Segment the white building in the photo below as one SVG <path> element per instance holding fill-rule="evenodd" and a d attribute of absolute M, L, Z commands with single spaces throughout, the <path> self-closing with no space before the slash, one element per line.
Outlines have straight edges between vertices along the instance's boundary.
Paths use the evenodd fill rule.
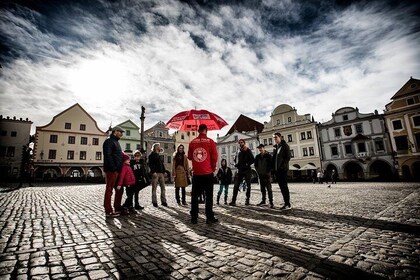
<path fill-rule="evenodd" d="M 273 134 L 279 132 L 290 147 L 291 159 L 289 163 L 289 175 L 295 179 L 298 178 L 306 179 L 310 174 L 311 170 L 320 169 L 321 167 L 319 147 L 319 141 L 317 133 L 317 126 L 310 114 L 300 115 L 298 114 L 296 109 L 286 104 L 281 104 L 274 109 L 270 117 L 270 121 L 265 123 L 263 131 L 259 135 L 260 142 L 267 146 L 266 150 L 272 153 L 274 144 L 273 139 Z"/>
<path fill-rule="evenodd" d="M 369 179 L 378 177 L 384 179 L 391 176 L 394 172 L 390 146 L 384 123 L 383 115 L 378 114 L 378 112 L 365 114 L 360 113 L 358 108 L 346 107 L 338 109 L 333 115 L 331 120 L 319 125 L 319 130 L 322 148 L 322 159 L 323 169 L 326 169 L 329 174 L 334 168 L 340 178 L 346 180 Z"/>
<path fill-rule="evenodd" d="M 70 179 L 78 180 L 77 178 L 95 177 L 102 180 L 103 174 L 103 158 L 102 149 L 104 141 L 107 137 L 107 133 L 98 128 L 96 121 L 77 103 L 55 116 L 50 123 L 44 126 L 37 126 L 36 129 L 34 151 L 34 155 L 35 177 L 45 179 L 63 177 Z"/>

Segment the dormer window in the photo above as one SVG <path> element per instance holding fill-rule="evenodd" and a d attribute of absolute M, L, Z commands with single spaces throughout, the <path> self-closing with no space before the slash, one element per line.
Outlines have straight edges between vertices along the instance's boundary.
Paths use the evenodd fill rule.
<path fill-rule="evenodd" d="M 343 121 L 347 121 L 348 119 L 348 115 L 343 115 Z"/>
<path fill-rule="evenodd" d="M 414 98 L 408 98 L 407 101 L 407 105 L 412 105 L 416 102 L 414 102 Z"/>

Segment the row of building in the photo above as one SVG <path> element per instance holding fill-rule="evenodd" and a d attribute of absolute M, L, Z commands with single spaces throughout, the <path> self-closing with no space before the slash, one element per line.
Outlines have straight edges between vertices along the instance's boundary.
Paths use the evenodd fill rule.
<path fill-rule="evenodd" d="M 245 139 L 249 148 L 257 155 L 256 147 L 262 142 L 270 153 L 273 149 L 273 133 L 279 131 L 291 148 L 290 177 L 295 180 L 307 180 L 313 170 L 325 170 L 330 174 L 334 169 L 341 180 L 386 180 L 398 178 L 405 180 L 420 180 L 420 80 L 411 78 L 392 97 L 382 115 L 376 111 L 372 113 L 360 113 L 358 108 L 346 107 L 336 110 L 332 115 L 332 119 L 323 123 L 316 122 L 310 114 L 299 115 L 295 108 L 285 104 L 278 105 L 272 113 L 268 122 L 262 124 L 241 114 L 224 137 L 217 134 L 217 146 L 220 158 L 225 158 L 230 166 L 234 169 L 234 160 L 238 150 L 238 139 Z M 102 145 L 110 132 L 99 129 L 96 121 L 78 103 L 56 115 L 46 126 L 37 126 L 35 136 L 30 136 L 32 121 L 0 116 L 0 178 L 19 178 L 23 147 L 33 140 L 33 155 L 34 177 L 43 180 L 62 178 L 103 178 L 103 164 Z M 160 142 L 162 147 L 161 156 L 164 160 L 169 178 L 173 156 L 177 145 L 182 144 L 188 149 L 188 143 L 197 136 L 195 132 L 186 132 L 178 131 L 171 135 L 163 122 L 159 122 L 143 132 L 143 147 L 148 154 L 153 143 Z M 120 141 L 122 149 L 129 154 L 137 149 L 141 150 L 141 130 L 131 119 L 118 124 L 127 131 Z"/>

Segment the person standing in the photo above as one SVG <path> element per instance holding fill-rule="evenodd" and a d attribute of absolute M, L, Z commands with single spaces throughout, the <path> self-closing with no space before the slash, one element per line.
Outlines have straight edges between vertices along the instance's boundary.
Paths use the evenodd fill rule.
<path fill-rule="evenodd" d="M 172 173 L 174 178 L 175 194 L 176 200 L 178 205 L 181 205 L 180 192 L 180 188 L 182 194 L 182 205 L 187 205 L 186 200 L 186 188 L 188 185 L 188 174 L 189 166 L 187 157 L 184 151 L 184 147 L 181 143 L 177 148 L 177 150 L 173 156 Z"/>
<path fill-rule="evenodd" d="M 159 154 L 161 149 L 160 143 L 154 143 L 152 146 L 150 156 L 149 154 L 148 161 L 150 170 L 152 177 L 152 203 L 154 207 L 158 207 L 156 190 L 157 192 L 157 185 L 159 182 L 161 193 L 160 191 L 161 205 L 167 207 L 167 203 L 165 191 L 165 182 L 164 178 L 165 168 L 163 161 Z"/>
<path fill-rule="evenodd" d="M 262 201 L 257 205 L 261 206 L 266 204 L 266 195 L 268 192 L 268 197 L 271 208 L 274 208 L 272 188 L 270 180 L 271 180 L 271 164 L 272 158 L 270 154 L 265 150 L 265 144 L 261 144 L 257 147 L 260 153 L 255 158 L 255 167 L 259 177 L 260 183 L 260 188 L 262 196 Z"/>
<path fill-rule="evenodd" d="M 29 187 L 33 187 L 32 180 L 34 167 L 33 164 L 32 154 L 32 150 L 29 146 L 29 144 L 22 146 L 23 151 L 22 154 L 22 158 L 21 162 L 20 171 L 19 183 L 18 188 L 21 188 L 25 182 L 25 181 L 28 183 Z"/>
<path fill-rule="evenodd" d="M 103 145 L 104 165 L 104 170 L 106 177 L 106 187 L 104 200 L 104 204 L 105 212 L 107 217 L 115 217 L 120 215 L 115 211 L 118 211 L 121 205 L 120 204 L 122 197 L 122 190 L 115 190 L 114 203 L 115 212 L 111 205 L 111 201 L 113 190 L 116 186 L 118 175 L 121 170 L 123 162 L 123 156 L 122 151 L 120 145 L 118 141 L 123 136 L 124 131 L 121 127 L 117 126 L 112 129 L 111 135 L 105 140 Z"/>
<path fill-rule="evenodd" d="M 227 162 L 226 159 L 222 159 L 221 162 L 221 166 L 218 171 L 217 176 L 218 179 L 220 183 L 220 187 L 217 196 L 217 204 L 219 204 L 221 195 L 224 189 L 224 204 L 227 204 L 228 190 L 229 184 L 231 183 L 232 179 L 232 173 L 231 169 L 227 166 Z"/>
<path fill-rule="evenodd" d="M 238 168 L 237 175 L 235 181 L 233 193 L 232 200 L 229 205 L 234 206 L 236 205 L 236 201 L 239 189 L 241 183 L 245 178 L 246 188 L 246 198 L 245 205 L 250 205 L 251 183 L 251 166 L 254 162 L 254 156 L 249 148 L 245 144 L 245 140 L 241 138 L 238 142 L 240 146 L 239 152 L 237 156 L 237 162 L 234 166 Z"/>
<path fill-rule="evenodd" d="M 289 146 L 282 138 L 281 133 L 275 132 L 273 136 L 275 144 L 274 146 L 272 166 L 273 170 L 281 191 L 284 201 L 284 205 L 279 209 L 283 210 L 287 210 L 291 208 L 290 200 L 290 196 L 287 179 L 287 173 L 289 169 L 290 154 L 290 150 Z"/>
<path fill-rule="evenodd" d="M 205 196 L 205 205 L 206 223 L 210 224 L 218 222 L 214 215 L 213 208 L 213 192 L 214 182 L 213 180 L 218 158 L 218 155 L 215 142 L 211 139 L 207 137 L 207 126 L 204 124 L 200 124 L 198 130 L 199 135 L 190 142 L 188 150 L 188 159 L 192 161 L 192 168 L 193 172 L 192 183 L 191 208 L 190 215 L 191 213 L 191 224 L 197 224 L 199 208 L 198 201 L 199 194 L 204 190 Z"/>
<path fill-rule="evenodd" d="M 121 207 L 121 201 L 122 200 L 115 202 L 120 204 L 119 210 L 116 210 L 124 214 L 128 214 L 133 208 L 132 206 L 133 194 L 134 194 L 133 189 L 136 182 L 135 176 L 132 169 L 130 165 L 130 156 L 125 153 L 123 153 L 123 164 L 121 170 L 121 171 L 118 177 L 118 181 L 116 190 L 124 192 L 124 187 L 125 187 L 127 195 L 126 203 L 125 203 L 123 207 Z"/>

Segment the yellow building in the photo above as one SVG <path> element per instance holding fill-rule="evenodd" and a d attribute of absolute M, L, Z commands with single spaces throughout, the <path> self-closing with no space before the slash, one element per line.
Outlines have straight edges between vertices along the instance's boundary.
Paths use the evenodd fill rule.
<path fill-rule="evenodd" d="M 49 124 L 36 127 L 34 154 L 35 177 L 46 180 L 64 177 L 64 178 L 77 181 L 83 178 L 91 178 L 102 179 L 103 175 L 103 162 L 102 147 L 104 142 L 107 137 L 107 133 L 98 128 L 96 121 L 77 103 L 55 116 Z"/>
<path fill-rule="evenodd" d="M 386 105 L 384 115 L 389 133 L 396 167 L 398 171 L 400 178 L 404 180 L 420 180 L 420 80 L 411 77 L 403 86 L 391 99 L 392 101 Z"/>

